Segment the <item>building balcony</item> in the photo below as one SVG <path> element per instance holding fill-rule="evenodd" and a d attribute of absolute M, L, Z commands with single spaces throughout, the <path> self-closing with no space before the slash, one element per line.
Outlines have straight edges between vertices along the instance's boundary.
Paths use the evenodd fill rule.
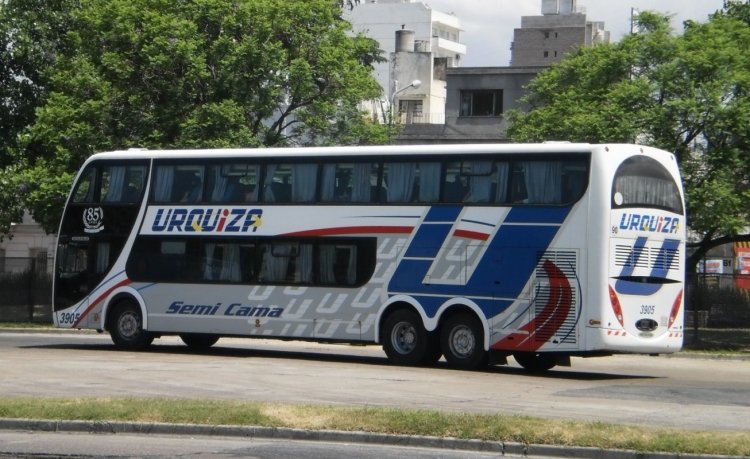
<path fill-rule="evenodd" d="M 419 111 L 413 112 L 399 112 L 396 118 L 397 123 L 406 125 L 415 124 L 445 124 L 445 113 L 441 112 L 433 113 L 426 113 Z"/>

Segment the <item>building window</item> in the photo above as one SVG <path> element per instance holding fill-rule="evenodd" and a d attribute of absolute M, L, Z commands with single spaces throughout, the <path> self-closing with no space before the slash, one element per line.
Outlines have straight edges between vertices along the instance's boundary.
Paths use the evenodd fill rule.
<path fill-rule="evenodd" d="M 493 116 L 500 116 L 503 111 L 503 103 L 502 90 L 477 90 L 473 91 L 461 91 L 461 103 L 460 116 L 472 117 Z"/>

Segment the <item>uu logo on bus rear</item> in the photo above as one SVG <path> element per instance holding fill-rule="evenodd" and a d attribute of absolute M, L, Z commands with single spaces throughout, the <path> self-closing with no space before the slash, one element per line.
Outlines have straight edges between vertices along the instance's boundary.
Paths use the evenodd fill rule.
<path fill-rule="evenodd" d="M 210 234 L 227 233 L 255 233 L 262 223 L 262 209 L 238 207 L 233 208 L 213 207 L 155 207 L 148 210 L 146 218 L 147 223 L 144 227 L 148 233 L 154 234 L 173 233 L 206 233 Z"/>
<path fill-rule="evenodd" d="M 619 229 L 645 232 L 658 233 L 675 234 L 679 231 L 680 225 L 680 218 L 668 216 L 631 213 L 623 213 L 619 223 Z"/>

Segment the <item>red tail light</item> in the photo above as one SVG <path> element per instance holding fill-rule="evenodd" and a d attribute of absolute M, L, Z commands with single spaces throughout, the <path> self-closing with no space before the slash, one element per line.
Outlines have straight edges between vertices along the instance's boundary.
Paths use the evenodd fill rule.
<path fill-rule="evenodd" d="M 675 321 L 681 309 L 682 302 L 683 290 L 680 290 L 673 304 L 670 315 L 668 324 L 668 328 L 671 328 Z"/>
<path fill-rule="evenodd" d="M 609 286 L 609 295 L 612 308 L 620 325 L 624 327 L 624 322 L 622 310 L 619 300 L 612 286 Z"/>

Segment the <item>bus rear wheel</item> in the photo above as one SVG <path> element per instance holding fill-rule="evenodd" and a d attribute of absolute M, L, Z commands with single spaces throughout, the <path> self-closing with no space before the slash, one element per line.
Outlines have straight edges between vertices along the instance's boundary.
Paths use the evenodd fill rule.
<path fill-rule="evenodd" d="M 384 321 L 381 336 L 384 351 L 391 362 L 401 365 L 418 365 L 430 360 L 434 353 L 427 352 L 430 342 L 427 332 L 424 327 L 420 316 L 415 311 L 400 309 L 390 314 Z"/>
<path fill-rule="evenodd" d="M 518 352 L 513 354 L 514 359 L 526 370 L 532 372 L 544 372 L 549 370 L 557 364 L 557 357 L 551 354 L 546 353 L 524 352 Z"/>
<path fill-rule="evenodd" d="M 441 327 L 441 348 L 447 362 L 450 366 L 463 369 L 475 369 L 486 365 L 488 361 L 488 354 L 484 349 L 484 333 L 480 322 L 473 314 L 461 313 L 448 318 Z"/>
<path fill-rule="evenodd" d="M 205 350 L 211 347 L 219 340 L 219 336 L 210 334 L 188 333 L 190 334 L 181 334 L 179 335 L 181 339 L 190 349 L 195 350 Z"/>
<path fill-rule="evenodd" d="M 154 336 L 143 328 L 143 322 L 140 307 L 130 299 L 117 304 L 111 312 L 108 319 L 110 336 L 115 345 L 120 348 L 133 350 L 142 349 L 148 346 L 153 342 Z"/>

